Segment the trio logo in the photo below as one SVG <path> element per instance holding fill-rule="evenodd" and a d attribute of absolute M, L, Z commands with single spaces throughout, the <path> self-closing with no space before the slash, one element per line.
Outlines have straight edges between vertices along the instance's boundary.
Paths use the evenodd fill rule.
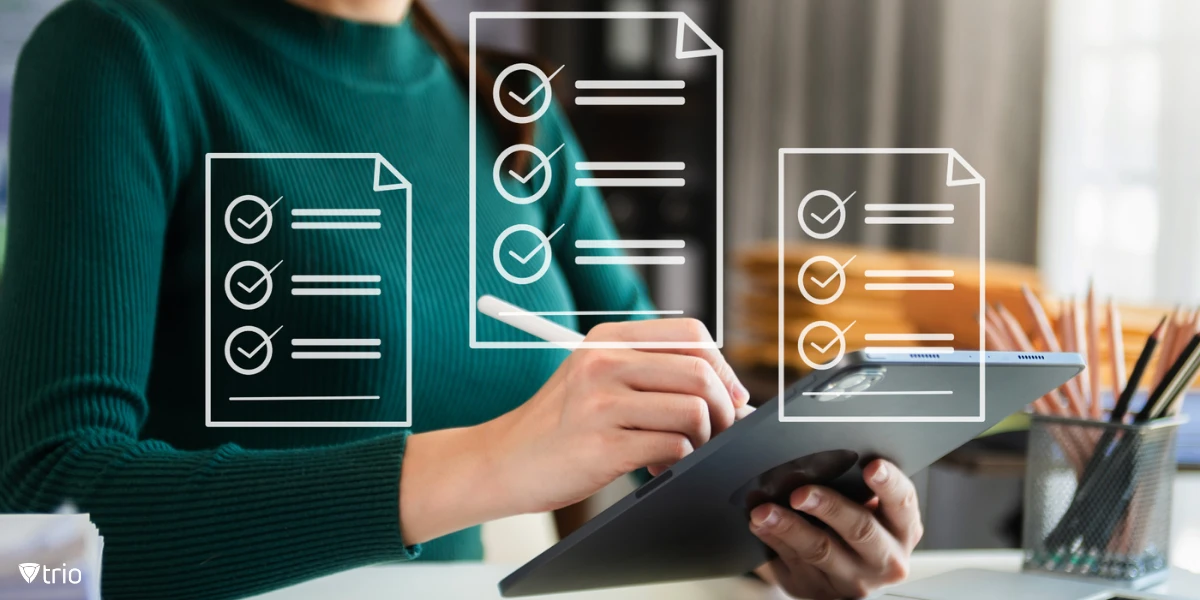
<path fill-rule="evenodd" d="M 27 583 L 32 583 L 39 573 L 42 572 L 42 583 L 47 584 L 79 584 L 82 580 L 82 572 L 77 568 L 66 569 L 67 565 L 63 563 L 62 568 L 53 568 L 37 563 L 19 563 L 18 570 Z"/>

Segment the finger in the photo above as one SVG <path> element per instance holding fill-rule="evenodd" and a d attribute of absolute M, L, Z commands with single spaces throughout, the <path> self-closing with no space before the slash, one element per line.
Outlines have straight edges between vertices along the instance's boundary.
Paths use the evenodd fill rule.
<path fill-rule="evenodd" d="M 620 426 L 633 429 L 671 433 L 679 433 L 687 436 L 693 447 L 697 448 L 709 441 L 712 431 L 712 424 L 709 413 L 709 403 L 703 398 L 691 395 L 652 392 L 630 393 L 618 410 L 623 414 L 618 422 Z"/>
<path fill-rule="evenodd" d="M 694 448 L 688 438 L 682 434 L 651 431 L 627 431 L 621 438 L 616 451 L 621 453 L 625 472 L 631 472 L 644 467 L 673 464 L 692 452 Z"/>
<path fill-rule="evenodd" d="M 751 511 L 751 531 L 777 554 L 780 560 L 792 571 L 799 571 L 806 565 L 813 567 L 828 575 L 832 583 L 841 580 L 854 580 L 859 578 L 856 567 L 858 561 L 849 550 L 826 532 L 811 524 L 795 513 L 775 504 L 763 504 Z"/>
<path fill-rule="evenodd" d="M 668 354 L 656 355 L 641 354 L 641 360 L 630 360 L 616 377 L 633 389 L 641 391 L 674 393 L 700 397 L 706 401 L 713 435 L 725 430 L 735 422 L 735 409 L 723 384 L 707 362 L 695 357 Z"/>
<path fill-rule="evenodd" d="M 899 543 L 875 516 L 863 506 L 828 488 L 817 486 L 803 486 L 792 493 L 790 500 L 792 507 L 819 519 L 833 529 L 850 548 L 859 555 L 864 563 L 881 573 L 895 567 L 894 563 L 903 562 L 904 553 Z"/>
<path fill-rule="evenodd" d="M 864 482 L 875 492 L 879 500 L 879 515 L 897 539 L 910 551 L 917 545 L 923 534 L 923 528 L 915 485 L 900 469 L 890 462 L 880 459 L 872 462 L 864 470 Z"/>
<path fill-rule="evenodd" d="M 779 559 L 769 562 L 771 579 L 774 579 L 773 585 L 779 586 L 792 598 L 841 598 L 847 595 L 836 590 L 826 574 L 815 567 L 807 564 L 802 564 L 795 566 L 789 566 Z"/>
<path fill-rule="evenodd" d="M 708 362 L 723 383 L 735 407 L 741 407 L 749 402 L 749 393 L 718 349 L 714 347 L 714 342 L 706 327 L 698 320 L 677 318 L 630 322 L 617 322 L 598 325 L 588 333 L 589 340 L 627 342 L 635 347 L 639 344 L 667 343 L 672 344 L 688 344 L 694 346 L 685 348 L 662 348 L 646 347 L 638 348 L 646 351 L 695 356 Z"/>

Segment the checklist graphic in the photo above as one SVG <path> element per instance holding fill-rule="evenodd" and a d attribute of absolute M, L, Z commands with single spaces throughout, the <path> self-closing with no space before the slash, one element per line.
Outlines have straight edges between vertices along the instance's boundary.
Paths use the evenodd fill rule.
<path fill-rule="evenodd" d="M 540 21 L 547 25 L 574 25 L 581 21 L 600 21 L 601 27 L 655 26 L 673 43 L 659 60 L 688 68 L 664 68 L 663 73 L 688 73 L 687 77 L 652 79 L 599 79 L 589 76 L 595 70 L 575 57 L 547 56 L 545 65 L 520 62 L 484 66 L 498 72 L 491 90 L 477 90 L 474 72 L 469 80 L 470 232 L 470 347 L 475 348 L 556 348 L 550 342 L 491 337 L 502 333 L 478 325 L 484 317 L 477 309 L 477 299 L 486 295 L 508 298 L 537 296 L 539 290 L 562 284 L 547 276 L 556 260 L 602 276 L 606 271 L 636 268 L 644 277 L 692 280 L 712 268 L 712 304 L 717 310 L 712 342 L 643 341 L 638 347 L 674 348 L 723 346 L 723 50 L 684 12 L 472 12 L 470 17 L 469 46 L 471 69 L 481 68 L 485 59 L 478 54 L 476 40 L 487 37 L 491 28 L 510 26 L 513 21 Z M 572 105 L 576 114 L 643 106 L 650 116 L 714 106 L 711 131 L 694 132 L 695 136 L 712 136 L 714 154 L 672 156 L 669 148 L 627 148 L 619 156 L 569 157 L 563 143 L 539 141 L 498 148 L 490 166 L 486 152 L 491 136 L 479 137 L 478 123 L 490 100 L 499 114 L 511 123 L 533 125 L 536 133 L 555 103 Z M 681 200 L 700 206 L 704 225 L 695 229 L 703 237 L 711 226 L 711 238 L 683 239 L 605 239 L 575 231 L 568 219 L 545 223 L 535 222 L 520 207 L 542 203 L 551 190 L 567 193 L 607 194 L 638 193 L 639 197 Z M 557 318 L 624 319 L 634 314 L 685 317 L 703 303 L 692 303 L 687 306 L 663 306 L 654 311 L 584 310 L 529 311 L 531 315 Z M 513 216 L 506 222 L 478 222 L 475 216 L 480 202 L 498 202 Z M 556 88 L 568 92 L 556 99 Z"/>
<path fill-rule="evenodd" d="M 206 425 L 212 427 L 411 427 L 412 418 L 411 377 L 411 184 L 382 155 L 371 153 L 211 153 L 206 156 L 205 295 Z M 341 421 L 338 406 L 348 402 L 368 403 L 368 410 L 354 412 L 374 420 Z M 290 171 L 306 173 L 302 180 L 322 182 L 319 189 L 307 189 L 273 174 Z"/>
<path fill-rule="evenodd" d="M 984 281 L 986 180 L 954 149 L 846 148 L 782 148 L 779 153 L 778 241 L 778 384 L 781 397 L 785 387 L 785 365 L 796 358 L 815 372 L 837 367 L 852 343 L 869 357 L 934 359 L 957 351 L 953 332 L 891 330 L 871 312 L 872 300 L 903 294 L 908 302 L 932 301 L 931 295 L 955 291 L 955 273 L 952 269 L 900 268 L 877 253 L 834 250 L 854 246 L 825 244 L 824 253 L 809 257 L 795 272 L 785 269 L 785 240 L 838 242 L 859 239 L 906 239 L 915 244 L 936 247 L 938 240 L 955 240 L 957 246 L 978 247 L 980 282 Z M 855 403 L 833 402 L 820 391 L 805 394 L 804 402 L 779 404 L 781 422 L 901 422 L 978 422 L 985 417 L 984 333 L 981 326 L 979 347 L 958 349 L 978 353 L 979 369 L 970 375 L 979 386 L 979 402 L 957 403 L 950 389 L 940 389 L 921 381 L 906 381 L 883 374 L 874 389 L 844 391 L 837 398 L 854 397 Z M 853 174 L 866 172 L 868 164 L 881 160 L 889 161 L 895 172 L 945 182 L 934 198 L 909 198 L 902 189 L 856 180 Z M 788 327 L 788 307 L 798 311 L 829 305 L 837 308 L 836 319 L 809 322 L 799 331 Z M 898 415 L 894 399 L 900 395 L 926 399 Z M 986 286 L 980 285 L 978 310 L 983 315 Z M 785 301 L 785 293 L 798 291 L 803 303 Z M 856 277 L 847 276 L 852 264 Z"/>

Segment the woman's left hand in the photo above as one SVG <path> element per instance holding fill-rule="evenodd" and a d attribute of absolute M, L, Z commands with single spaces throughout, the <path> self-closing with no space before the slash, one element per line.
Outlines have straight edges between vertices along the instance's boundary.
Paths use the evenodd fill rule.
<path fill-rule="evenodd" d="M 819 519 L 834 531 L 829 532 L 815 526 L 791 510 L 772 504 L 759 505 L 751 513 L 751 531 L 776 552 L 777 557 L 756 571 L 764 579 L 777 584 L 792 596 L 817 600 L 864 597 L 880 586 L 899 582 L 907 577 L 910 555 L 923 533 L 914 484 L 897 467 L 883 460 L 875 460 L 864 469 L 864 480 L 877 496 L 865 504 L 856 503 L 828 488 L 817 486 L 804 486 L 793 491 L 789 500 L 793 508 Z"/>

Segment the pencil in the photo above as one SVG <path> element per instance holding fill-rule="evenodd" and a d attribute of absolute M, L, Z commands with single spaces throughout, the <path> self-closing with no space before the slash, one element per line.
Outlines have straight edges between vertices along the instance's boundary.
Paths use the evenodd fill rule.
<path fill-rule="evenodd" d="M 1152 392 L 1146 403 L 1136 416 L 1134 420 L 1135 423 L 1143 423 L 1160 416 L 1166 402 L 1170 400 L 1167 396 L 1167 392 L 1178 385 L 1177 379 L 1183 375 L 1186 368 L 1190 367 L 1197 353 L 1197 349 L 1200 345 L 1200 334 L 1192 335 L 1186 348 L 1172 363 L 1168 368 L 1162 379 Z"/>
<path fill-rule="evenodd" d="M 1111 387 L 1114 406 L 1122 392 L 1122 387 L 1126 379 L 1126 366 L 1123 339 L 1124 334 L 1119 312 L 1114 300 L 1110 298 L 1107 306 L 1109 329 L 1109 338 L 1111 378 Z"/>
<path fill-rule="evenodd" d="M 1138 388 L 1166 326 L 1167 318 L 1164 316 L 1147 339 L 1121 394 L 1110 416 L 1110 423 L 1122 423 L 1128 411 L 1129 405 Z"/>
<path fill-rule="evenodd" d="M 1083 354 L 1088 357 L 1088 373 L 1084 376 L 1080 376 L 1075 378 L 1086 409 L 1082 416 L 1086 418 L 1096 413 L 1095 404 L 1092 395 L 1090 381 L 1093 373 L 1098 373 L 1099 363 L 1091 361 L 1091 354 L 1088 350 L 1088 335 L 1085 322 L 1084 308 L 1081 301 L 1074 297 L 1071 301 L 1071 332 L 1075 339 L 1073 344 L 1075 351 Z"/>
<path fill-rule="evenodd" d="M 1102 417 L 1101 388 L 1101 372 L 1099 316 L 1099 309 L 1095 294 L 1094 282 L 1089 282 L 1086 303 L 1086 340 L 1089 366 L 1088 373 L 1090 392 L 1090 412 L 1089 417 L 1099 421 Z"/>
<path fill-rule="evenodd" d="M 1175 357 L 1174 348 L 1176 339 L 1177 325 L 1176 325 L 1181 308 L 1177 308 L 1168 318 L 1167 327 L 1160 342 L 1162 350 L 1157 362 L 1154 375 L 1149 384 L 1152 389 L 1158 386 Z"/>

